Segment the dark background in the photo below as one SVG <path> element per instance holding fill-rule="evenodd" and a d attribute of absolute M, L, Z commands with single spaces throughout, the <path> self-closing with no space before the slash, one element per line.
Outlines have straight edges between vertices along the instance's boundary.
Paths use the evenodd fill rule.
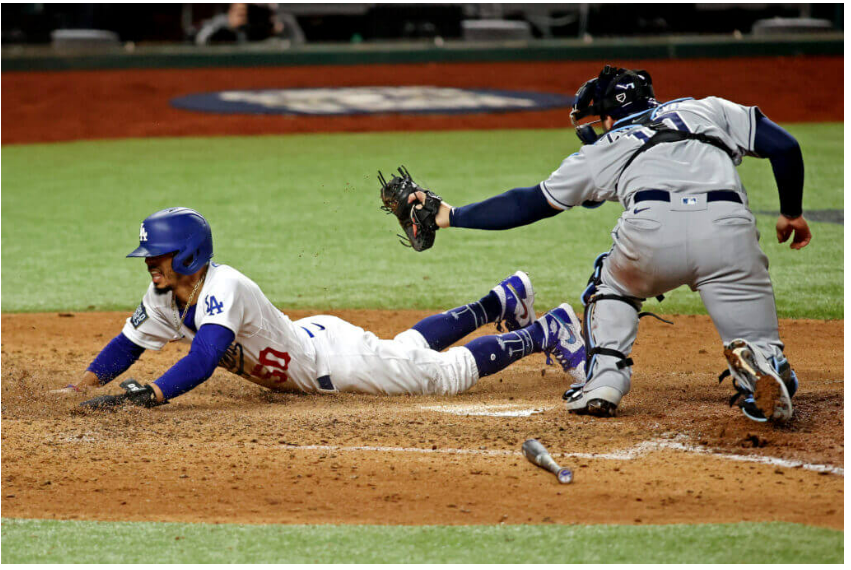
<path fill-rule="evenodd" d="M 433 38 L 460 39 L 462 35 L 461 20 L 490 19 L 524 20 L 530 23 L 533 37 L 571 38 L 579 36 L 583 25 L 579 4 L 282 4 L 279 8 L 295 16 L 308 42 L 349 42 Z M 116 32 L 123 42 L 190 42 L 204 20 L 227 10 L 228 4 L 4 4 L 2 8 L 2 44 L 31 44 L 50 43 L 50 32 L 57 29 L 98 29 Z M 844 8 L 843 4 L 641 4 L 586 4 L 585 32 L 594 37 L 631 36 L 665 34 L 749 33 L 756 20 L 774 17 L 809 17 L 830 20 L 835 30 L 843 27 Z M 252 21 L 257 23 L 265 9 L 254 5 L 251 10 Z M 262 37 L 264 25 L 258 23 L 257 29 Z"/>

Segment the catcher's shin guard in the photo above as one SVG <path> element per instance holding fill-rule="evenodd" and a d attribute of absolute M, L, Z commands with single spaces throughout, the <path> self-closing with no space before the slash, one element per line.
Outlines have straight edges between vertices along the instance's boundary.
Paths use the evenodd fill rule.
<path fill-rule="evenodd" d="M 626 296 L 603 282 L 603 266 L 608 253 L 603 253 L 595 260 L 594 271 L 582 296 L 582 301 L 585 306 L 585 315 L 583 323 L 583 335 L 586 345 L 586 382 L 572 385 L 564 395 L 567 408 L 571 413 L 613 416 L 622 398 L 630 390 L 632 360 L 629 356 L 637 333 L 639 319 L 645 316 L 660 317 L 646 312 L 640 312 L 644 299 Z"/>

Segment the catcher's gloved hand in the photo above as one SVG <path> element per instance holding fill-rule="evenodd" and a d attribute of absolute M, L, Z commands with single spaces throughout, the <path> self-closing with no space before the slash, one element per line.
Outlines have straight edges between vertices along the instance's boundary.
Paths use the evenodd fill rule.
<path fill-rule="evenodd" d="M 403 245 L 411 247 L 417 251 L 422 251 L 432 247 L 436 236 L 436 232 L 439 228 L 436 222 L 436 217 L 439 211 L 442 200 L 439 196 L 428 190 L 417 185 L 404 167 L 400 167 L 398 171 L 400 176 L 393 175 L 388 183 L 380 171 L 378 180 L 382 183 L 381 198 L 384 205 L 381 209 L 396 216 L 407 236 L 401 236 Z M 417 199 L 410 202 L 408 197 L 417 192 L 422 192 L 425 196 L 424 204 Z"/>
<path fill-rule="evenodd" d="M 81 407 L 93 410 L 111 410 L 126 404 L 130 404 L 148 408 L 160 405 L 165 402 L 158 402 L 153 389 L 150 385 L 142 385 L 133 379 L 127 379 L 119 385 L 125 389 L 126 393 L 119 395 L 107 395 L 99 396 L 81 403 Z"/>

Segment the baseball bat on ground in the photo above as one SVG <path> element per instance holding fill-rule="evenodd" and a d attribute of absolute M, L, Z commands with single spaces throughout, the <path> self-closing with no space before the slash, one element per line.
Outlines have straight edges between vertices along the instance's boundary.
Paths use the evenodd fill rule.
<path fill-rule="evenodd" d="M 555 462 L 546 449 L 537 439 L 529 439 L 524 442 L 522 446 L 522 453 L 533 464 L 554 474 L 560 483 L 567 484 L 573 482 L 573 473 L 569 468 L 561 467 Z"/>

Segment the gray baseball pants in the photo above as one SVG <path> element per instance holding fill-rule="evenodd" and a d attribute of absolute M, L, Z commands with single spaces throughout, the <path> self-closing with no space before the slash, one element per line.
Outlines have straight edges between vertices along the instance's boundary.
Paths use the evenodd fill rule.
<path fill-rule="evenodd" d="M 604 261 L 597 292 L 643 299 L 651 298 L 685 285 L 698 292 L 724 344 L 739 337 L 749 341 L 767 358 L 781 358 L 784 346 L 779 337 L 774 294 L 768 271 L 768 259 L 759 246 L 754 216 L 745 205 L 729 201 L 707 202 L 706 195 L 688 196 L 671 194 L 672 202 L 641 201 L 622 215 L 612 233 L 614 243 L 610 253 Z M 638 330 L 638 312 L 628 304 L 615 300 L 600 300 L 585 311 L 591 346 L 613 349 L 629 356 Z M 598 388 L 608 401 L 619 392 L 621 397 L 630 391 L 631 367 L 618 368 L 619 357 L 597 354 L 593 358 L 584 392 L 591 397 Z"/>

